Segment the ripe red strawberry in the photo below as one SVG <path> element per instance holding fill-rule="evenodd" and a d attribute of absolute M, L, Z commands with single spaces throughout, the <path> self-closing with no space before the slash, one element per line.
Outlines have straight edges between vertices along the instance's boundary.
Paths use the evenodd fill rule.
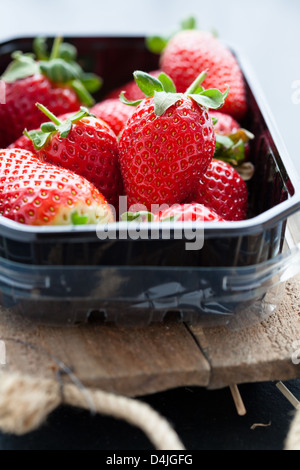
<path fill-rule="evenodd" d="M 154 222 L 172 221 L 189 222 L 224 222 L 224 219 L 215 212 L 200 204 L 193 203 L 189 204 L 175 205 L 163 211 L 161 211 L 154 216 Z"/>
<path fill-rule="evenodd" d="M 38 128 L 43 121 L 43 116 L 35 106 L 35 102 L 41 102 L 57 115 L 78 110 L 81 104 L 91 106 L 94 101 L 87 89 L 95 91 L 100 84 L 99 79 L 90 74 L 85 74 L 75 61 L 76 52 L 71 45 L 61 44 L 60 37 L 54 44 L 50 57 L 41 52 L 41 45 L 35 48 L 38 60 L 34 60 L 32 56 L 18 52 L 13 54 L 13 60 L 1 78 L 6 84 L 6 104 L 0 105 L 0 147 L 5 148 L 17 139 L 25 128 L 32 130 Z M 72 49 L 66 54 L 68 47 Z"/>
<path fill-rule="evenodd" d="M 130 101 L 134 101 L 145 98 L 145 95 L 140 89 L 134 80 L 132 80 L 126 84 L 121 87 L 118 88 L 109 93 L 106 98 L 109 99 L 119 99 L 121 93 L 124 92 L 126 99 Z M 149 72 L 150 75 L 156 78 L 161 74 L 161 70 L 157 70 Z"/>
<path fill-rule="evenodd" d="M 99 103 L 98 103 L 90 109 L 90 112 L 98 118 L 103 120 L 110 126 L 117 136 L 120 134 L 129 118 L 133 114 L 134 110 L 132 107 L 128 106 L 123 103 L 118 99 L 107 99 Z"/>
<path fill-rule="evenodd" d="M 73 225 L 105 223 L 113 222 L 114 218 L 104 197 L 94 186 L 82 177 L 67 170 L 58 168 L 41 162 L 30 152 L 18 149 L 0 150 L 0 171 L 1 175 L 0 182 L 0 215 L 22 224 L 35 225 Z"/>
<path fill-rule="evenodd" d="M 212 159 L 215 149 L 215 136 L 211 118 L 205 105 L 213 107 L 217 109 L 223 105 L 225 96 L 216 90 L 203 90 L 200 84 L 206 75 L 202 74 L 185 94 L 178 94 L 171 79 L 163 74 L 157 79 L 137 70 L 133 75 L 142 90 L 149 97 L 141 102 L 123 130 L 120 141 L 120 160 L 122 173 L 129 206 L 137 204 L 146 206 L 149 211 L 152 204 L 166 204 L 170 205 L 183 202 L 201 176 L 207 169 Z"/>
<path fill-rule="evenodd" d="M 209 75 L 204 83 L 204 88 L 216 88 L 223 92 L 229 87 L 229 94 L 222 111 L 231 115 L 237 119 L 242 119 L 247 111 L 247 100 L 244 79 L 239 65 L 236 59 L 230 50 L 217 38 L 207 31 L 187 30 L 178 33 L 171 39 L 162 53 L 160 65 L 162 70 L 172 78 L 178 91 L 182 92 L 187 89 L 196 78 L 202 70 L 209 70 Z"/>
<path fill-rule="evenodd" d="M 217 119 L 217 123 L 214 125 L 215 131 L 217 134 L 229 136 L 229 135 L 233 134 L 238 131 L 241 127 L 239 123 L 231 116 L 228 114 L 222 113 L 224 112 L 211 111 L 210 113 L 213 118 Z"/>
<path fill-rule="evenodd" d="M 109 126 L 104 122 L 90 115 L 87 109 L 83 108 L 78 112 L 65 121 L 61 121 L 42 105 L 38 104 L 38 108 L 53 122 L 41 124 L 41 131 L 34 131 L 26 132 L 27 136 L 32 140 L 35 148 L 35 153 L 41 161 L 62 167 L 72 171 L 84 177 L 93 184 L 103 194 L 110 204 L 117 208 L 119 196 L 123 194 L 123 186 L 119 163 L 119 153 L 118 142 L 116 136 Z"/>
<path fill-rule="evenodd" d="M 240 221 L 246 218 L 248 207 L 248 193 L 246 184 L 235 169 L 228 163 L 213 159 L 206 173 L 201 177 L 194 194 L 188 200 L 202 204 L 214 211 L 223 218 L 228 221 Z"/>

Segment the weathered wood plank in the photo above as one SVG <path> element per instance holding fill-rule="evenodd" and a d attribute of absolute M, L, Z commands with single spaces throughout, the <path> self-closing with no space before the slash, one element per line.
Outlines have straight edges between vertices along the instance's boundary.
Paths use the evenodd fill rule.
<path fill-rule="evenodd" d="M 13 315 L 7 310 L 0 309 L 0 339 L 5 341 L 7 352 L 7 364 L 6 369 L 40 377 L 53 376 L 59 368 L 56 358 L 72 369 L 84 385 L 131 396 L 140 396 L 183 386 L 201 386 L 213 389 L 235 384 L 274 380 L 284 380 L 300 376 L 300 367 L 292 363 L 292 354 L 295 353 L 294 342 L 300 340 L 300 277 L 290 282 L 286 285 L 284 299 L 276 312 L 267 319 L 252 326 L 245 327 L 249 318 L 243 318 L 236 322 L 234 330 L 223 327 L 205 328 L 199 326 L 187 327 L 182 324 L 155 324 L 145 328 L 119 328 L 108 325 L 103 326 L 92 325 L 70 328 L 52 328 L 40 326 Z"/>
<path fill-rule="evenodd" d="M 211 366 L 211 377 L 209 387 L 211 389 L 221 388 L 229 385 L 263 381 L 284 380 L 300 377 L 300 365 L 293 364 L 292 356 L 295 352 L 295 342 L 300 340 L 300 277 L 287 283 L 285 296 L 275 313 L 266 320 L 252 327 L 235 331 L 224 327 L 204 329 L 198 326 L 191 328 Z"/>
<path fill-rule="evenodd" d="M 95 387 L 129 396 L 139 396 L 182 386 L 193 385 L 208 386 L 210 374 L 210 367 L 191 334 L 183 324 L 154 325 L 141 329 L 128 328 L 124 329 L 113 326 L 88 326 L 69 328 L 59 328 L 35 327 L 29 323 L 10 316 L 8 312 L 2 310 L 0 314 L 0 337 L 6 341 L 7 347 L 7 369 L 22 371 L 27 374 L 45 377 L 51 376 L 58 367 L 53 356 L 57 358 L 73 370 L 75 374 L 85 386 Z M 14 337 L 18 342 L 7 340 Z"/>

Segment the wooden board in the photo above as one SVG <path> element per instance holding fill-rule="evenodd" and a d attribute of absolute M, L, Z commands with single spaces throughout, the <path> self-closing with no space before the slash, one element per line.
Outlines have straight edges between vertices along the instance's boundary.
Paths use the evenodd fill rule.
<path fill-rule="evenodd" d="M 191 328 L 211 366 L 211 374 L 209 388 L 214 389 L 233 384 L 279 380 L 285 380 L 300 377 L 300 366 L 293 363 L 293 356 L 297 350 L 296 342 L 299 343 L 298 349 L 300 350 L 300 283 L 295 280 L 286 284 L 286 290 L 284 298 L 277 311 L 266 320 L 252 327 L 235 331 L 224 328 L 203 329 L 198 327 Z"/>
<path fill-rule="evenodd" d="M 300 365 L 293 364 L 292 357 L 295 352 L 295 342 L 300 340 L 300 277 L 287 283 L 283 299 L 276 312 L 266 320 L 252 326 L 238 325 L 240 329 L 230 329 L 224 327 L 205 328 L 201 326 L 188 327 L 184 324 L 171 323 L 167 324 L 155 324 L 146 328 L 128 329 L 106 326 L 89 325 L 80 327 L 56 328 L 38 326 L 13 315 L 8 310 L 0 309 L 0 339 L 6 343 L 6 365 L 0 365 L 0 368 L 40 377 L 53 377 L 61 367 L 62 363 L 73 371 L 76 376 L 84 385 L 131 396 L 140 396 L 183 386 L 200 386 L 212 389 L 220 388 L 235 384 L 263 381 L 292 379 L 300 376 Z"/>

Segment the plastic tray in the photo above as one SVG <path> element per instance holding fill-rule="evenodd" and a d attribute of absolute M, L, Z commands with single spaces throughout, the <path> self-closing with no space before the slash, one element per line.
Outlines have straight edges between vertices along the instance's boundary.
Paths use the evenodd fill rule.
<path fill-rule="evenodd" d="M 230 324 L 240 312 L 246 312 L 247 317 L 261 318 L 272 311 L 279 298 L 278 289 L 284 279 L 300 270 L 300 240 L 294 237 L 295 242 L 284 251 L 287 222 L 295 214 L 300 214 L 300 186 L 299 179 L 270 116 L 262 94 L 249 67 L 241 57 L 237 56 L 245 77 L 250 111 L 243 125 L 257 136 L 251 146 L 251 159 L 256 169 L 254 179 L 249 183 L 250 207 L 247 221 L 205 225 L 203 249 L 196 251 L 186 251 L 187 229 L 197 231 L 197 224 L 174 224 L 167 240 L 160 231 L 155 239 L 145 235 L 146 227 L 141 229 L 140 239 L 133 240 L 126 236 L 126 226 L 122 224 L 111 225 L 107 229 L 116 239 L 99 240 L 95 226 L 67 228 L 22 226 L 7 219 L 0 218 L 0 303 L 28 317 L 53 324 L 72 324 L 87 321 L 112 321 L 117 323 L 138 325 L 162 320 L 171 316 L 180 321 L 200 321 L 213 324 L 221 321 Z M 105 81 L 99 99 L 112 89 L 132 79 L 132 70 L 139 69 L 150 71 L 158 68 L 158 57 L 148 52 L 143 37 L 66 38 L 77 47 L 83 67 L 102 76 Z M 20 38 L 0 44 L 0 74 L 10 60 L 11 52 L 18 49 L 31 51 L 32 38 Z M 175 239 L 175 233 L 182 232 L 181 240 Z M 292 225 L 300 228 L 298 218 Z"/>

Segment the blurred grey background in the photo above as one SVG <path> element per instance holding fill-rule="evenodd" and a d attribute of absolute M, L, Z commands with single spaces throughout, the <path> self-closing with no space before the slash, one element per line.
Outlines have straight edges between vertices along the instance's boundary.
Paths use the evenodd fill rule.
<path fill-rule="evenodd" d="M 75 35 L 128 35 L 142 35 L 168 33 L 174 31 L 178 26 L 181 20 L 191 15 L 197 18 L 199 26 L 204 29 L 216 29 L 222 39 L 235 45 L 246 57 L 254 70 L 289 153 L 300 175 L 300 154 L 298 141 L 300 118 L 300 0 L 252 0 L 247 2 L 238 0 L 215 0 L 211 2 L 199 0 L 114 0 L 110 2 L 103 0 L 14 0 L 7 1 L 0 0 L 0 41 L 18 36 L 39 34 L 50 35 L 56 34 Z"/>

